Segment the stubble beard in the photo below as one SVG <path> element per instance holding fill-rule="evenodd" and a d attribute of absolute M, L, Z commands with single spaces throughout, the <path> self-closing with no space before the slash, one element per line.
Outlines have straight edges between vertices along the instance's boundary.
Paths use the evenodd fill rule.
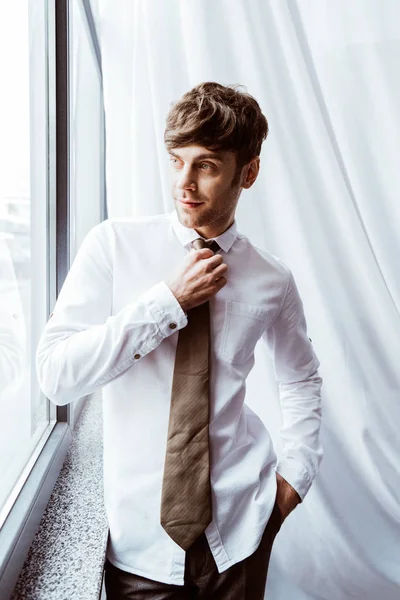
<path fill-rule="evenodd" d="M 224 222 L 228 214 L 230 214 L 233 206 L 237 197 L 240 193 L 239 178 L 241 170 L 239 168 L 235 173 L 227 192 L 232 197 L 232 201 L 228 205 L 220 204 L 216 207 L 212 206 L 207 206 L 207 201 L 200 208 L 199 206 L 198 214 L 190 214 L 190 209 L 184 209 L 178 200 L 176 202 L 179 219 L 184 226 L 193 229 L 197 229 Z M 201 201 L 200 197 L 195 200 Z"/>
<path fill-rule="evenodd" d="M 181 221 L 187 226 L 194 229 L 206 226 L 214 221 L 217 216 L 215 210 L 203 204 L 199 209 L 195 209 L 199 214 L 190 214 L 190 208 L 187 213 L 185 209 L 180 208 Z"/>

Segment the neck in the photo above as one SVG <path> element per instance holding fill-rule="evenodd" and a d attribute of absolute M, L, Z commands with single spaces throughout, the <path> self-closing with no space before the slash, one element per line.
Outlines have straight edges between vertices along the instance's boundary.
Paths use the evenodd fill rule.
<path fill-rule="evenodd" d="M 207 240 L 208 239 L 214 238 L 220 235 L 229 229 L 232 225 L 234 221 L 234 215 L 230 221 L 228 225 L 220 226 L 222 227 L 214 226 L 207 226 L 203 228 L 196 228 L 195 231 L 202 237 Z"/>

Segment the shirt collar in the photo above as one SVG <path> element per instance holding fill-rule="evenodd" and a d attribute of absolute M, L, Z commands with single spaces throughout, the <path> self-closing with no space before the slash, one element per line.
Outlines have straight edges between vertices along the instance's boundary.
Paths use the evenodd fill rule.
<path fill-rule="evenodd" d="M 175 232 L 182 245 L 190 247 L 191 242 L 200 237 L 201 237 L 195 230 L 183 226 L 179 220 L 176 210 L 174 209 L 169 215 Z M 220 235 L 209 239 L 214 239 L 225 253 L 229 252 L 237 236 L 237 226 L 235 219 L 230 227 Z"/>

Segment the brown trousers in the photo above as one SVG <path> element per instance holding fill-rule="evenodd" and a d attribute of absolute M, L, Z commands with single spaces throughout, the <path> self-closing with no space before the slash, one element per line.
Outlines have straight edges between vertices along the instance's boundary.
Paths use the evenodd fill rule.
<path fill-rule="evenodd" d="M 107 600 L 217 600 L 263 600 L 265 591 L 269 561 L 273 543 L 282 523 L 279 509 L 276 502 L 264 532 L 259 547 L 252 555 L 232 566 L 222 573 L 218 572 L 204 532 L 186 552 L 185 563 L 184 586 L 154 581 L 141 576 L 128 573 L 117 568 L 107 560 L 105 566 L 105 584 Z"/>

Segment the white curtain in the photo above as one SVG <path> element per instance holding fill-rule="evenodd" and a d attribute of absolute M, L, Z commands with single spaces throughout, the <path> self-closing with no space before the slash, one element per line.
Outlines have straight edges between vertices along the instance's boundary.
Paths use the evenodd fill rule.
<path fill-rule="evenodd" d="M 99 0 L 96 11 L 103 61 L 107 140 L 107 182 L 109 217 L 154 214 L 174 209 L 168 185 L 168 161 L 162 138 L 169 104 L 199 82 L 242 83 L 259 102 L 271 128 L 261 154 L 261 170 L 255 186 L 242 192 L 237 213 L 238 227 L 257 245 L 282 258 L 293 271 L 303 299 L 311 339 L 321 363 L 320 371 L 324 380 L 322 441 L 325 453 L 318 476 L 303 503 L 287 518 L 273 546 L 266 596 L 274 600 L 398 600 L 400 596 L 400 483 L 399 466 L 400 380 L 398 362 L 400 354 L 400 69 L 400 2 L 394 0 L 170 0 Z M 260 344 L 248 385 L 248 404 L 261 415 L 279 450 L 280 409 L 277 389 L 265 348 Z"/>

